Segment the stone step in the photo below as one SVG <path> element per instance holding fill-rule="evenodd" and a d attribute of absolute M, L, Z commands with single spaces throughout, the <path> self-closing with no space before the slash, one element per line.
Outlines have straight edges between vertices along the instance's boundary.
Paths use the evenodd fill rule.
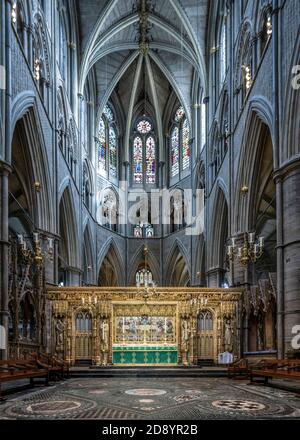
<path fill-rule="evenodd" d="M 74 378 L 94 377 L 110 378 L 139 377 L 170 377 L 174 378 L 179 377 L 183 378 L 186 377 L 227 377 L 227 368 L 211 367 L 201 368 L 193 366 L 193 367 L 133 367 L 99 367 L 85 368 L 75 367 L 71 369 L 70 376 Z"/>

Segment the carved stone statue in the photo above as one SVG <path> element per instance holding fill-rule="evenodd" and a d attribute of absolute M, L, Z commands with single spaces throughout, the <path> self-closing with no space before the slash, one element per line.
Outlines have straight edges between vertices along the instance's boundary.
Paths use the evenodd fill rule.
<path fill-rule="evenodd" d="M 58 318 L 56 322 L 55 328 L 56 342 L 56 351 L 59 351 L 63 349 L 65 325 L 62 318 Z"/>
<path fill-rule="evenodd" d="M 183 319 L 181 325 L 181 343 L 182 357 L 182 361 L 183 365 L 188 365 L 189 363 L 188 359 L 189 345 L 189 334 L 190 336 L 189 322 L 187 319 Z"/>
<path fill-rule="evenodd" d="M 108 320 L 103 320 L 101 323 L 100 329 L 101 333 L 101 341 L 104 346 L 107 346 L 109 341 L 109 325 L 107 321 Z"/>
<path fill-rule="evenodd" d="M 189 333 L 189 325 L 187 320 L 185 318 L 182 322 L 182 344 L 183 348 L 188 349 Z"/>
<path fill-rule="evenodd" d="M 225 351 L 230 352 L 234 351 L 233 350 L 233 331 L 230 318 L 225 321 L 225 331 L 224 335 Z"/>

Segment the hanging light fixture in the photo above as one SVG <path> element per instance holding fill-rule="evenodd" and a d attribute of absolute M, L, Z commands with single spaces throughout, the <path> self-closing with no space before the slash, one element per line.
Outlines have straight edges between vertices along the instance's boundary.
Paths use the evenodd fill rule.
<path fill-rule="evenodd" d="M 34 260 L 38 266 L 42 265 L 45 258 L 49 258 L 51 262 L 53 258 L 53 239 L 47 237 L 47 249 L 45 253 L 42 249 L 40 235 L 38 232 L 34 232 L 31 236 L 26 236 L 23 234 L 18 234 L 18 243 L 21 255 L 25 260 L 32 261 Z"/>
<path fill-rule="evenodd" d="M 237 258 L 240 262 L 242 266 L 246 267 L 250 262 L 254 263 L 258 261 L 262 257 L 264 249 L 264 237 L 256 237 L 255 232 L 246 233 L 245 232 L 243 246 L 239 247 L 236 244 L 236 237 L 231 238 L 231 244 L 227 248 L 227 254 L 230 260 L 232 261 Z"/>

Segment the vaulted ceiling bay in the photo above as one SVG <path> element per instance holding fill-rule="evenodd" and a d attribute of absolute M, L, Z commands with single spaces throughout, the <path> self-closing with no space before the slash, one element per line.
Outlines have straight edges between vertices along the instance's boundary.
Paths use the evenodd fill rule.
<path fill-rule="evenodd" d="M 129 142 L 132 125 L 136 118 L 145 114 L 152 119 L 156 127 L 160 148 L 160 159 L 163 159 L 163 137 L 168 130 L 171 114 L 177 106 L 182 105 L 190 124 L 192 120 L 192 108 L 203 96 L 206 87 L 205 58 L 205 40 L 209 2 L 205 0 L 174 0 L 152 1 L 112 0 L 106 1 L 78 0 L 78 14 L 81 48 L 81 63 L 79 91 L 83 95 L 88 84 L 92 84 L 96 92 L 93 97 L 99 118 L 107 102 L 111 101 L 117 111 L 120 130 L 124 133 L 125 160 L 129 158 Z"/>

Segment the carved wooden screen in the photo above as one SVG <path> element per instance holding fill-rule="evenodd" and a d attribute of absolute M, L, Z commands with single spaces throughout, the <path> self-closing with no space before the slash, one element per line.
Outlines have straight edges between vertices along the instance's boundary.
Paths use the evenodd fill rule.
<path fill-rule="evenodd" d="M 91 315 L 87 312 L 79 312 L 76 317 L 76 360 L 90 360 L 92 357 L 92 319 Z"/>
<path fill-rule="evenodd" d="M 198 350 L 198 359 L 214 359 L 214 332 L 213 317 L 211 311 L 202 311 L 198 316 L 198 336 L 197 340 Z"/>

